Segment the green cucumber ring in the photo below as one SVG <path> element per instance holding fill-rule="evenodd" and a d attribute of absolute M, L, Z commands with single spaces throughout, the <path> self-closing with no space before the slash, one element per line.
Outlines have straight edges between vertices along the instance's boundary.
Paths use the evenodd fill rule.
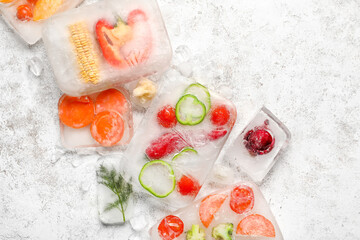
<path fill-rule="evenodd" d="M 202 102 L 203 102 L 206 108 L 206 112 L 207 114 L 211 107 L 211 96 L 209 91 L 206 87 L 199 83 L 193 83 L 186 88 L 184 92 L 184 96 L 186 94 L 190 94 L 195 96 Z M 203 93 L 205 94 L 201 94 L 201 92 Z"/>
<path fill-rule="evenodd" d="M 173 161 L 180 157 L 186 152 L 194 152 L 192 153 L 198 154 L 198 152 L 193 148 L 189 147 L 185 147 L 185 148 L 180 151 L 180 152 L 173 156 L 175 157 L 172 158 L 172 162 Z"/>
<path fill-rule="evenodd" d="M 204 119 L 206 115 L 206 107 L 203 102 L 199 101 L 199 99 L 195 96 L 191 94 L 186 94 L 181 97 L 178 101 L 176 105 L 176 111 L 175 111 L 178 122 L 183 125 L 188 125 L 192 126 L 201 123 Z M 193 115 L 194 111 L 194 106 L 196 106 L 199 105 L 201 109 L 201 113 L 197 115 Z M 192 101 L 190 106 L 188 106 L 189 102 L 187 101 Z M 184 114 L 185 119 L 182 119 L 182 118 Z"/>
<path fill-rule="evenodd" d="M 156 197 L 160 198 L 164 198 L 171 194 L 174 190 L 176 185 L 176 181 L 174 171 L 170 164 L 162 160 L 152 160 L 154 161 L 147 162 L 142 168 L 139 175 L 138 179 L 142 187 Z M 172 176 L 170 180 L 172 181 L 172 188 L 167 192 L 163 194 L 160 194 L 155 191 L 152 187 L 146 185 L 143 180 L 142 178 L 147 168 L 149 171 L 149 167 L 150 167 L 155 164 L 160 164 L 166 167 L 169 171 L 169 176 Z"/>

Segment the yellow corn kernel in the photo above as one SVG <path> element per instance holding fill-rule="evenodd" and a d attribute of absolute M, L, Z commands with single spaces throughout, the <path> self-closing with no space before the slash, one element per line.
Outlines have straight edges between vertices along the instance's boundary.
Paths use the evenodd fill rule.
<path fill-rule="evenodd" d="M 90 37 L 90 33 L 87 28 L 85 22 L 79 22 L 69 26 L 70 34 L 70 39 L 74 47 L 76 54 L 77 62 L 79 66 L 80 70 L 80 75 L 84 82 L 91 82 L 95 84 L 99 82 L 100 75 L 99 64 L 98 58 L 95 52 L 93 44 Z"/>

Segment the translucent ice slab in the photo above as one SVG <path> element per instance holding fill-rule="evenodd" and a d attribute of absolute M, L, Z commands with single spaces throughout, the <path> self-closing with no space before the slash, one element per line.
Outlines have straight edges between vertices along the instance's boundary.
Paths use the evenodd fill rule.
<path fill-rule="evenodd" d="M 169 240 L 176 239 L 180 240 L 191 239 L 204 239 L 208 240 L 217 239 L 234 239 L 238 240 L 242 239 L 247 240 L 255 239 L 260 240 L 271 239 L 282 240 L 283 238 L 278 225 L 267 203 L 258 187 L 254 184 L 245 182 L 247 183 L 239 183 L 223 190 L 213 193 L 202 199 L 198 200 L 189 206 L 173 213 L 162 219 L 150 229 L 151 240 Z M 187 238 L 187 235 L 197 236 L 199 238 Z M 216 239 L 215 235 L 224 237 Z"/>
<path fill-rule="evenodd" d="M 60 111 L 61 107 L 60 105 L 64 100 L 64 94 L 59 101 L 59 110 L 61 138 L 63 146 L 69 149 L 74 149 L 90 147 L 117 146 L 125 145 L 129 143 L 133 135 L 133 118 L 131 106 L 128 92 L 122 88 L 115 88 L 79 98 L 70 97 L 70 98 L 83 100 L 80 99 L 87 98 L 85 102 L 91 102 L 91 108 L 95 109 L 90 113 L 95 115 L 89 120 L 87 125 L 83 127 L 77 128 L 73 125 L 75 120 L 67 115 L 61 116 Z M 121 117 L 120 124 L 123 125 L 119 128 L 123 128 L 123 133 L 115 144 L 110 138 L 110 143 L 105 141 L 102 142 L 96 141 L 93 135 L 94 131 L 91 129 L 96 124 L 94 123 L 98 118 L 96 117 L 106 111 L 116 112 L 115 117 L 119 114 Z M 71 107 L 65 107 L 69 113 L 73 112 L 72 116 L 77 113 L 75 108 L 70 106 Z M 114 134 L 110 137 L 114 138 Z"/>
<path fill-rule="evenodd" d="M 51 12 L 59 13 L 68 9 L 74 8 L 78 5 L 84 1 L 82 0 L 56 0 L 50 1 L 38 0 L 34 7 L 25 0 L 15 0 L 5 4 L 0 4 L 0 11 L 5 21 L 29 44 L 34 44 L 40 39 L 42 35 L 42 31 L 44 24 L 47 20 L 48 15 L 49 17 Z M 17 16 L 18 7 L 26 4 L 30 7 L 33 17 L 27 21 L 20 20 Z M 35 10 L 35 8 L 40 9 L 46 9 L 44 10 Z M 43 19 L 39 19 L 40 18 L 45 18 Z M 35 20 L 34 18 L 39 20 Z"/>
<path fill-rule="evenodd" d="M 128 179 L 132 179 L 134 187 L 149 193 L 176 208 L 186 205 L 192 201 L 196 196 L 219 154 L 236 120 L 236 108 L 230 101 L 207 89 L 207 88 L 189 79 L 180 76 L 175 78 L 169 79 L 160 88 L 160 93 L 153 101 L 125 153 L 124 167 L 125 171 L 124 176 Z"/>
<path fill-rule="evenodd" d="M 105 0 L 55 16 L 47 23 L 43 33 L 43 37 L 50 61 L 54 70 L 59 87 L 65 93 L 71 96 L 81 96 L 104 90 L 114 85 L 129 82 L 150 75 L 163 72 L 169 66 L 172 52 L 167 33 L 156 0 Z"/>
<path fill-rule="evenodd" d="M 133 207 L 134 203 L 132 186 L 124 180 L 120 174 L 119 163 L 118 158 L 111 156 L 102 157 L 98 160 L 97 173 L 97 178 L 98 184 L 97 188 L 98 206 L 99 217 L 101 222 L 105 224 L 117 224 L 122 223 L 131 219 L 133 212 Z"/>
<path fill-rule="evenodd" d="M 242 170 L 246 172 L 255 182 L 261 182 L 266 175 L 273 166 L 274 165 L 279 154 L 287 145 L 291 138 L 291 134 L 284 124 L 279 121 L 267 108 L 263 107 L 261 109 L 245 128 L 232 144 L 226 153 L 229 160 L 240 166 Z"/>

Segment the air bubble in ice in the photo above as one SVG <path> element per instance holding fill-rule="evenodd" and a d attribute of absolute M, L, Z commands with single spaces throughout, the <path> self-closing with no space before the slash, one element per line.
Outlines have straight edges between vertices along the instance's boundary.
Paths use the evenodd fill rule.
<path fill-rule="evenodd" d="M 34 57 L 27 61 L 27 66 L 30 72 L 36 76 L 40 76 L 43 70 L 43 64 L 41 60 L 37 57 Z"/>
<path fill-rule="evenodd" d="M 133 230 L 137 231 L 141 231 L 145 229 L 149 223 L 147 218 L 143 213 L 142 215 L 136 216 L 130 219 L 130 224 Z"/>
<path fill-rule="evenodd" d="M 180 63 L 188 62 L 190 60 L 191 56 L 191 52 L 189 48 L 185 45 L 181 45 L 176 48 L 174 56 L 174 61 L 175 65 L 182 64 Z"/>

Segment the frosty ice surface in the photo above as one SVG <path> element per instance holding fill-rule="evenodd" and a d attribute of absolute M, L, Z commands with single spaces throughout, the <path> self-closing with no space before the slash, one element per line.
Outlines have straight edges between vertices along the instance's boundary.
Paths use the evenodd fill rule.
<path fill-rule="evenodd" d="M 87 96 L 77 97 L 71 97 L 64 94 L 59 101 L 59 118 L 62 142 L 65 147 L 71 149 L 90 147 L 98 147 L 102 146 L 106 147 L 124 145 L 129 143 L 133 135 L 133 127 L 132 110 L 127 91 L 122 88 L 114 88 Z"/>
<path fill-rule="evenodd" d="M 65 93 L 72 96 L 80 96 L 104 90 L 116 84 L 121 84 L 151 75 L 163 72 L 169 66 L 172 51 L 166 30 L 156 0 L 105 0 L 55 16 L 47 23 L 43 33 L 44 42 L 60 89 Z"/>
<path fill-rule="evenodd" d="M 97 189 L 98 205 L 99 217 L 101 222 L 105 224 L 117 224 L 122 223 L 131 219 L 133 212 L 133 193 L 132 186 L 124 180 L 120 173 L 118 158 L 111 156 L 103 157 L 98 160 L 97 173 L 97 180 L 98 184 Z"/>
<path fill-rule="evenodd" d="M 175 77 L 166 81 L 160 88 L 160 94 L 154 99 L 132 141 L 125 152 L 124 167 L 125 171 L 124 175 L 127 179 L 131 178 L 134 186 L 155 196 L 175 207 L 181 207 L 192 201 L 196 196 L 219 154 L 236 120 L 236 110 L 234 105 L 228 100 L 209 90 L 204 86 L 184 77 Z"/>
<path fill-rule="evenodd" d="M 261 109 L 232 144 L 227 153 L 227 157 L 236 165 L 238 165 L 255 181 L 260 183 L 275 163 L 278 155 L 287 145 L 291 137 L 289 130 L 266 108 L 262 107 Z"/>
<path fill-rule="evenodd" d="M 25 0 L 3 0 L 4 4 L 0 4 L 0 11 L 4 19 L 26 42 L 30 44 L 34 44 L 40 39 L 42 35 L 42 31 L 44 23 L 47 19 L 49 17 L 56 13 L 64 11 L 75 7 L 84 1 L 82 0 L 48 0 L 50 1 L 39 0 L 33 5 L 29 3 Z"/>
<path fill-rule="evenodd" d="M 150 235 L 152 240 L 169 240 L 176 239 L 180 240 L 199 239 L 204 239 L 208 240 L 213 239 L 249 239 L 271 239 L 282 240 L 283 238 L 280 229 L 263 196 L 259 189 L 255 184 L 247 182 L 242 182 L 217 192 L 211 194 L 203 198 L 198 200 L 189 206 L 170 214 L 162 219 L 151 228 Z"/>

